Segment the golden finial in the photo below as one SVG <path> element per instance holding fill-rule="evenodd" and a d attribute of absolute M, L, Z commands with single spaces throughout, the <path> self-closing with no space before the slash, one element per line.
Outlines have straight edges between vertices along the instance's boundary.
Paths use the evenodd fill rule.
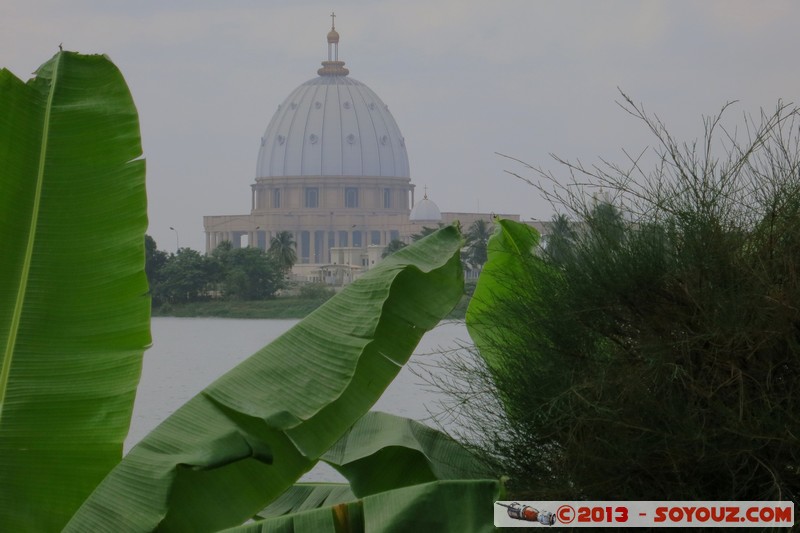
<path fill-rule="evenodd" d="M 335 19 L 336 15 L 333 11 L 330 16 L 331 16 L 332 22 L 331 29 L 327 36 L 327 40 L 329 44 L 338 44 L 339 40 L 339 35 L 335 28 Z"/>
<path fill-rule="evenodd" d="M 328 49 L 328 60 L 322 62 L 323 67 L 317 71 L 320 76 L 348 76 L 349 70 L 344 67 L 344 61 L 339 61 L 338 54 L 339 33 L 335 30 L 335 12 L 331 12 L 331 29 L 327 35 Z"/>

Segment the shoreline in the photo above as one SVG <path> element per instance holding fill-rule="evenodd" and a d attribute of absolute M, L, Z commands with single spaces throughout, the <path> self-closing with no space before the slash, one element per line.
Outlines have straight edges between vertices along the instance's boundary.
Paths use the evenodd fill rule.
<path fill-rule="evenodd" d="M 194 302 L 183 304 L 165 304 L 152 308 L 151 317 L 170 317 L 189 318 L 196 317 L 272 319 L 302 319 L 325 303 L 326 299 L 305 299 L 294 297 L 280 297 L 269 300 L 244 301 L 222 300 L 213 300 Z M 469 295 L 464 295 L 461 300 L 444 319 L 464 319 L 469 299 Z"/>

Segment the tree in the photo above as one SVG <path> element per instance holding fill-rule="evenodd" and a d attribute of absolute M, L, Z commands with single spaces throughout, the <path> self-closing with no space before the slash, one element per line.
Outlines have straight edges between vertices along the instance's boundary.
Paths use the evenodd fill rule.
<path fill-rule="evenodd" d="M 280 231 L 271 240 L 268 253 L 274 260 L 284 274 L 288 274 L 292 267 L 297 262 L 296 243 L 290 231 Z"/>
<path fill-rule="evenodd" d="M 467 263 L 475 269 L 480 269 L 487 260 L 487 244 L 493 230 L 490 224 L 485 219 L 478 219 L 471 224 L 465 236 L 466 246 L 466 251 L 465 258 Z"/>
<path fill-rule="evenodd" d="M 212 252 L 212 257 L 216 262 L 216 279 L 222 288 L 223 295 L 228 298 L 247 300 L 259 300 L 273 297 L 281 285 L 282 272 L 274 258 L 258 248 L 249 247 L 236 249 L 224 242 Z"/>
<path fill-rule="evenodd" d="M 145 270 L 152 300 L 154 306 L 162 304 L 159 298 L 159 288 L 163 280 L 163 269 L 168 261 L 169 255 L 164 251 L 157 249 L 157 245 L 154 239 L 149 235 L 145 235 Z"/>
<path fill-rule="evenodd" d="M 190 248 L 180 248 L 176 254 L 170 255 L 165 265 L 161 271 L 162 278 L 154 290 L 154 297 L 160 301 L 172 303 L 185 303 L 199 300 L 206 297 L 214 279 L 215 268 L 207 257 Z"/>
<path fill-rule="evenodd" d="M 576 237 L 575 231 L 572 224 L 565 214 L 553 215 L 547 237 L 545 251 L 551 262 L 558 265 L 568 261 L 572 251 Z"/>
<path fill-rule="evenodd" d="M 407 246 L 404 242 L 396 239 L 391 241 L 390 241 L 383 251 L 381 257 L 384 258 Z"/>
<path fill-rule="evenodd" d="M 643 121 L 659 145 L 654 172 L 643 171 L 637 157 L 633 169 L 564 163 L 577 177 L 570 185 L 555 179 L 547 194 L 576 218 L 575 232 L 564 231 L 556 253 L 534 254 L 538 238 L 528 227 L 505 220 L 489 245 L 489 256 L 467 313 L 467 324 L 481 356 L 463 371 L 468 387 L 456 393 L 489 390 L 488 396 L 474 396 L 468 414 L 473 424 L 472 441 L 496 466 L 497 472 L 509 475 L 511 496 L 522 499 L 640 499 L 795 500 L 800 494 L 800 428 L 798 390 L 800 386 L 800 277 L 797 272 L 800 249 L 800 111 L 783 106 L 748 125 L 749 138 L 738 143 L 730 128 L 717 140 L 722 114 L 705 120 L 705 137 L 701 142 L 677 143 L 660 123 L 626 98 L 627 110 Z M 609 201 L 598 203 L 585 193 L 588 184 L 613 192 Z"/>
<path fill-rule="evenodd" d="M 418 233 L 414 234 L 411 237 L 413 243 L 435 232 L 439 228 L 443 227 L 443 223 L 439 223 L 437 227 L 431 227 L 423 226 L 422 230 Z"/>
<path fill-rule="evenodd" d="M 230 240 L 224 240 L 218 244 L 212 252 L 211 255 L 216 258 L 220 260 L 220 262 L 225 262 L 223 258 L 227 258 L 234 249 L 233 244 Z"/>

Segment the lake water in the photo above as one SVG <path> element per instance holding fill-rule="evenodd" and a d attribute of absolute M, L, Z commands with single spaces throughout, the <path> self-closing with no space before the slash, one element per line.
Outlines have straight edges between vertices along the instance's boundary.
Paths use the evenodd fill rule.
<path fill-rule="evenodd" d="M 293 326 L 299 320 L 276 320 L 154 317 L 151 324 L 153 346 L 145 352 L 141 379 L 134 407 L 130 431 L 125 443 L 126 452 L 176 409 L 224 373 Z M 449 322 L 442 324 L 424 336 L 411 359 L 372 409 L 429 422 L 430 414 L 441 411 L 437 404 L 442 398 L 426 384 L 418 374 L 425 364 L 435 363 L 441 350 L 453 349 L 469 340 L 464 322 Z M 342 478 L 333 470 L 319 465 L 302 479 L 331 482 Z"/>

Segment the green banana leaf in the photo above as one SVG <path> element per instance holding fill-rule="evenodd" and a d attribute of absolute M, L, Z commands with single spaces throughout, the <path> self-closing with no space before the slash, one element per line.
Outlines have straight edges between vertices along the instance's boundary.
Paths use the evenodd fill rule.
<path fill-rule="evenodd" d="M 122 75 L 106 57 L 60 52 L 37 70 L 36 77 L 25 84 L 5 69 L 0 70 L 0 237 L 4 249 L 0 270 L 0 531 L 58 531 L 121 457 L 145 347 L 150 344 L 149 321 L 150 304 L 144 268 L 144 233 L 147 225 L 144 164 L 136 109 Z"/>
<path fill-rule="evenodd" d="M 264 509 L 257 514 L 255 518 L 264 519 L 317 509 L 355 501 L 359 499 L 353 494 L 349 484 L 343 483 L 297 483 L 288 489 Z"/>
<path fill-rule="evenodd" d="M 275 341 L 223 376 L 177 411 L 136 446 L 100 485 L 69 523 L 65 531 L 196 531 L 212 531 L 241 524 L 286 490 L 371 407 L 404 364 L 422 336 L 455 306 L 464 290 L 459 254 L 462 240 L 458 230 L 451 225 L 387 258 Z"/>
<path fill-rule="evenodd" d="M 223 530 L 219 533 L 365 533 L 362 501 L 354 500 L 326 507 L 311 509 L 287 515 L 274 517 Z"/>
<path fill-rule="evenodd" d="M 383 491 L 440 480 L 492 478 L 491 473 L 482 462 L 446 434 L 411 419 L 380 412 L 369 412 L 353 425 L 320 459 L 332 466 L 348 480 L 349 484 L 325 483 L 297 483 L 258 514 L 261 519 L 347 502 Z"/>
<path fill-rule="evenodd" d="M 365 532 L 397 533 L 413 531 L 426 532 L 470 532 L 495 531 L 493 524 L 493 505 L 500 497 L 501 490 L 499 480 L 442 480 L 380 493 L 364 498 L 363 503 Z"/>
<path fill-rule="evenodd" d="M 360 419 L 321 459 L 343 473 L 351 484 L 315 483 L 297 483 L 257 515 L 259 522 L 230 531 L 315 531 L 320 532 L 363 531 L 370 524 L 368 531 L 402 531 L 414 524 L 423 524 L 430 520 L 427 510 L 419 510 L 423 500 L 432 497 L 438 501 L 433 507 L 441 508 L 433 515 L 443 512 L 453 504 L 474 498 L 473 505 L 459 509 L 458 513 L 467 516 L 445 523 L 435 523 L 435 531 L 475 531 L 490 528 L 492 519 L 492 505 L 500 488 L 499 482 L 486 479 L 491 475 L 478 460 L 447 435 L 413 420 L 378 412 L 370 412 Z M 465 494 L 450 494 L 450 484 L 427 484 L 447 480 L 466 481 L 458 486 L 465 490 Z M 379 493 L 391 493 L 382 495 L 375 505 L 373 497 Z M 408 486 L 408 491 L 397 491 Z M 495 489 L 488 490 L 492 482 Z"/>
<path fill-rule="evenodd" d="M 226 533 L 406 533 L 410 531 L 446 533 L 483 532 L 495 531 L 493 524 L 493 506 L 495 501 L 502 499 L 500 481 L 484 479 L 480 480 L 440 480 L 381 492 L 358 500 L 266 519 L 253 523 L 225 530 Z"/>
<path fill-rule="evenodd" d="M 438 480 L 457 479 L 480 479 L 492 477 L 489 470 L 473 455 L 446 434 L 410 419 L 380 412 L 370 412 L 363 417 L 333 446 L 320 458 L 332 466 L 348 480 L 352 491 L 358 498 L 392 489 Z"/>
<path fill-rule="evenodd" d="M 539 241 L 539 234 L 534 228 L 525 224 L 505 219 L 496 218 L 494 222 L 496 228 L 487 245 L 488 259 L 482 270 L 466 313 L 466 324 L 468 332 L 490 370 L 496 370 L 502 363 L 501 355 L 496 352 L 498 344 L 494 341 L 508 335 L 516 334 L 495 317 L 497 308 L 506 299 L 513 297 L 516 281 L 525 276 L 530 276 L 534 251 Z"/>

